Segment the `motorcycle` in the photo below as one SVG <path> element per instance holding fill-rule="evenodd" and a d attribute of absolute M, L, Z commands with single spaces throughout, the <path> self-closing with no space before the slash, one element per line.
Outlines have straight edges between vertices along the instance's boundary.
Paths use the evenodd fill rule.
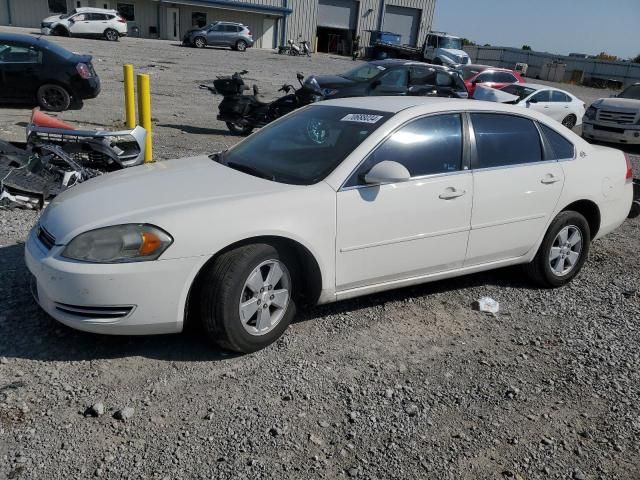
<path fill-rule="evenodd" d="M 301 87 L 296 89 L 293 85 L 287 84 L 283 85 L 278 91 L 284 93 L 285 95 L 272 101 L 266 101 L 261 98 L 257 85 L 253 85 L 253 95 L 244 94 L 249 88 L 242 77 L 247 71 L 235 72 L 232 76 L 220 76 L 213 82 L 214 86 L 200 85 L 200 88 L 209 90 L 213 94 L 222 94 L 223 98 L 219 105 L 219 112 L 217 119 L 223 121 L 231 133 L 244 136 L 248 135 L 256 128 L 262 127 L 274 120 L 302 106 L 307 105 L 321 99 L 316 91 L 303 84 L 304 76 L 300 73 L 296 74 Z"/>
<path fill-rule="evenodd" d="M 301 56 L 305 55 L 309 58 L 311 55 L 310 42 L 305 40 L 301 41 L 299 45 L 291 40 L 287 40 L 288 46 L 282 46 L 278 47 L 278 54 L 288 54 L 292 56 Z"/>

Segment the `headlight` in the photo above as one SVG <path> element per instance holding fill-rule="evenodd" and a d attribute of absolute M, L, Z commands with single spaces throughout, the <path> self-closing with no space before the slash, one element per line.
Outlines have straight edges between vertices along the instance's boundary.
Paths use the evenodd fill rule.
<path fill-rule="evenodd" d="M 174 241 L 171 236 L 157 227 L 145 224 L 126 224 L 101 228 L 83 233 L 75 237 L 64 249 L 62 256 L 71 259 L 94 263 L 123 263 L 156 260 Z"/>
<path fill-rule="evenodd" d="M 595 107 L 591 106 L 585 111 L 585 118 L 592 120 L 596 118 L 597 109 Z"/>
<path fill-rule="evenodd" d="M 334 95 L 339 92 L 338 91 L 337 89 L 333 89 L 325 88 L 326 89 L 322 89 L 322 92 L 323 96 L 330 96 Z"/>

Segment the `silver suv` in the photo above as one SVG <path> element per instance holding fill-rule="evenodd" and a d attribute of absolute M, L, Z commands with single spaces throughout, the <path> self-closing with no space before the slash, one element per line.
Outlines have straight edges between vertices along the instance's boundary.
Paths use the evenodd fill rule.
<path fill-rule="evenodd" d="M 235 50 L 244 51 L 248 48 L 253 46 L 254 43 L 251 32 L 248 27 L 240 23 L 228 22 L 215 22 L 207 26 L 190 30 L 183 36 L 183 44 L 199 48 L 203 48 L 207 45 L 229 47 Z"/>

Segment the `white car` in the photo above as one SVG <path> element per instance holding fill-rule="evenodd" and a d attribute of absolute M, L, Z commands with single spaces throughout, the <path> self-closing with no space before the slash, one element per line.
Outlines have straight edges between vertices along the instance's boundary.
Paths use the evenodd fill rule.
<path fill-rule="evenodd" d="M 41 34 L 47 35 L 98 37 L 104 38 L 110 41 L 116 41 L 121 37 L 127 35 L 127 21 L 115 10 L 86 7 L 80 7 L 67 14 L 51 16 L 44 19 L 41 23 Z"/>
<path fill-rule="evenodd" d="M 545 85 L 530 83 L 518 83 L 495 89 L 478 85 L 474 93 L 474 99 L 513 104 L 543 113 L 560 122 L 569 129 L 581 124 L 586 106 L 583 101 L 568 92 Z"/>
<path fill-rule="evenodd" d="M 580 270 L 587 257 L 591 241 L 607 234 L 624 222 L 632 202 L 631 164 L 621 151 L 592 145 L 540 113 L 512 106 L 466 100 L 437 98 L 378 97 L 329 100 L 300 109 L 270 124 L 225 152 L 140 166 L 98 177 L 67 190 L 48 206 L 26 240 L 25 261 L 34 278 L 34 293 L 41 307 L 58 321 L 77 329 L 108 334 L 145 334 L 181 332 L 187 318 L 199 320 L 214 341 L 224 348 L 241 352 L 253 352 L 273 342 L 285 331 L 300 304 L 326 303 L 390 289 L 522 263 L 535 281 L 550 288 L 568 283 Z"/>
<path fill-rule="evenodd" d="M 627 144 L 640 145 L 640 82 L 628 86 L 619 94 L 611 98 L 602 98 L 597 100 L 586 110 L 583 123 L 583 137 L 590 140 Z"/>

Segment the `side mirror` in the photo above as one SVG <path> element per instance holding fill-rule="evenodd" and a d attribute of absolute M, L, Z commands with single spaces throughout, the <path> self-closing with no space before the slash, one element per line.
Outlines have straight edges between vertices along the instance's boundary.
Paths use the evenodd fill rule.
<path fill-rule="evenodd" d="M 365 183 L 372 185 L 388 183 L 396 183 L 408 181 L 410 178 L 410 172 L 400 163 L 393 161 L 382 161 L 373 166 L 364 176 Z"/>
<path fill-rule="evenodd" d="M 532 104 L 538 103 L 538 100 L 536 98 L 532 98 L 527 101 L 527 104 L 534 103 Z"/>

